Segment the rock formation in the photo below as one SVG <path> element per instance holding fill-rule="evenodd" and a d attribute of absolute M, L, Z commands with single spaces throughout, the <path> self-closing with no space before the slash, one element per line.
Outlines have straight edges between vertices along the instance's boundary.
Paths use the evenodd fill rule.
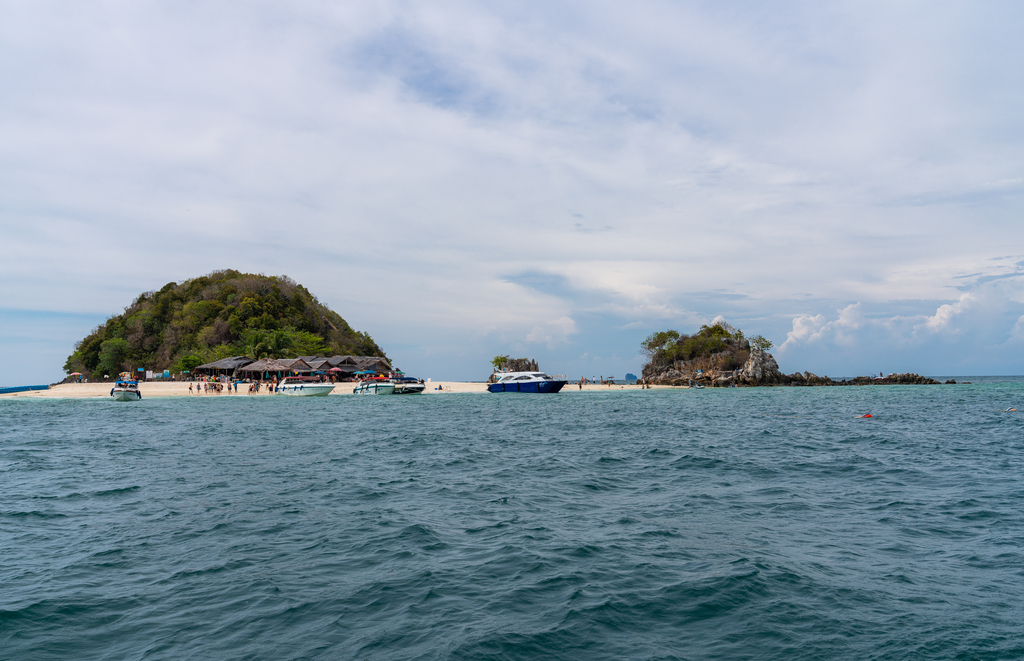
<path fill-rule="evenodd" d="M 721 375 L 715 382 L 725 381 L 725 383 L 715 385 L 728 385 L 732 383 L 747 385 L 777 385 L 784 377 L 780 371 L 777 363 L 773 356 L 765 351 L 754 346 L 750 350 L 750 356 L 744 365 L 731 376 Z"/>
<path fill-rule="evenodd" d="M 643 370 L 643 378 L 652 385 L 704 385 L 708 387 L 749 386 L 838 386 L 861 385 L 921 385 L 940 384 L 941 382 L 913 373 L 893 374 L 883 378 L 862 376 L 847 380 L 835 381 L 827 376 L 820 376 L 806 371 L 787 375 L 781 372 L 775 359 L 770 353 L 756 347 L 751 347 L 749 357 L 742 367 L 734 371 L 715 369 L 713 361 L 705 360 L 679 361 L 659 369 L 647 364 Z"/>
<path fill-rule="evenodd" d="M 516 372 L 539 371 L 538 364 L 536 360 L 525 358 L 509 358 L 504 366 L 504 370 Z"/>
<path fill-rule="evenodd" d="M 510 372 L 535 372 L 540 371 L 536 360 L 525 358 L 508 358 L 503 365 L 503 371 Z M 494 383 L 496 380 L 493 373 L 488 379 L 488 383 Z"/>
<path fill-rule="evenodd" d="M 642 371 L 642 380 L 647 384 L 676 386 L 699 385 L 708 387 L 755 386 L 820 386 L 918 384 L 937 384 L 941 382 L 914 374 L 892 374 L 887 377 L 871 377 L 863 376 L 840 381 L 806 372 L 787 375 L 781 372 L 775 359 L 768 351 L 772 346 L 771 342 L 760 336 L 747 339 L 743 333 L 722 321 L 710 326 L 702 326 L 698 332 L 691 335 L 681 334 L 673 330 L 654 333 L 641 344 L 641 350 L 650 358 Z"/>

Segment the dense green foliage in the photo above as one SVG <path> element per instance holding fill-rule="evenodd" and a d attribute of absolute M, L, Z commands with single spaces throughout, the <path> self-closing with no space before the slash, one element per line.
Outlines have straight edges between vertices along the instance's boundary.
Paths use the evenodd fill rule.
<path fill-rule="evenodd" d="M 229 356 L 244 355 L 254 358 L 346 354 L 351 355 L 386 356 L 368 335 L 354 330 L 340 316 L 323 305 L 303 287 L 288 278 L 248 274 L 226 269 L 180 283 L 169 283 L 157 292 L 148 292 L 141 295 L 121 314 L 111 318 L 78 343 L 65 365 L 65 372 L 79 371 L 93 378 L 116 374 L 131 367 L 177 372 L 194 369 L 198 365 Z"/>
<path fill-rule="evenodd" d="M 670 330 L 653 333 L 641 343 L 641 352 L 648 357 L 650 364 L 656 367 L 670 365 L 678 361 L 691 361 L 699 359 L 715 359 L 716 365 L 724 369 L 737 369 L 747 360 L 751 346 L 766 351 L 773 346 L 771 341 L 759 335 L 748 340 L 741 330 L 735 329 L 724 322 L 709 326 L 703 324 L 696 333 L 689 335 Z"/>

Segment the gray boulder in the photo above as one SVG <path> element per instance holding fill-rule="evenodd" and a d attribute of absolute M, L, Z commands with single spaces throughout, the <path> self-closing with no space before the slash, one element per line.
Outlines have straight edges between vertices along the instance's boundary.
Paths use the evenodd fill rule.
<path fill-rule="evenodd" d="M 782 382 L 784 377 L 780 371 L 777 363 L 772 355 L 757 347 L 751 347 L 749 357 L 745 364 L 736 372 L 737 381 L 749 385 L 776 385 Z"/>

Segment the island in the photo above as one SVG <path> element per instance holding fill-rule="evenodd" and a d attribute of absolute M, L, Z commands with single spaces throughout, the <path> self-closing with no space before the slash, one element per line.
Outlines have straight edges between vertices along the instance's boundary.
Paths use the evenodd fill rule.
<path fill-rule="evenodd" d="M 335 354 L 387 358 L 385 353 L 368 334 L 354 330 L 340 315 L 321 303 L 304 287 L 286 276 L 268 276 L 229 270 L 222 270 L 178 283 L 170 282 L 159 290 L 142 293 L 122 313 L 111 317 L 76 344 L 64 367 L 66 374 L 78 373 L 90 380 L 100 380 L 140 366 L 158 373 L 188 374 L 198 366 L 234 357 L 247 357 L 254 360 Z"/>
<path fill-rule="evenodd" d="M 936 380 L 910 373 L 875 377 L 863 376 L 838 381 L 808 372 L 788 374 L 782 373 L 775 359 L 768 351 L 774 343 L 760 335 L 748 339 L 741 330 L 721 321 L 714 324 L 701 326 L 697 332 L 689 335 L 673 330 L 652 333 L 641 344 L 641 351 L 648 359 L 642 370 L 642 382 L 649 385 L 722 387 L 751 386 L 836 386 L 859 385 L 940 384 Z"/>

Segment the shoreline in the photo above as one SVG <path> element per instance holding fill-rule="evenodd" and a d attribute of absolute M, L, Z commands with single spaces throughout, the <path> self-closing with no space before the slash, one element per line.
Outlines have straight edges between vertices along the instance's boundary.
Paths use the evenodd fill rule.
<path fill-rule="evenodd" d="M 241 397 L 266 397 L 272 395 L 263 389 L 258 393 L 248 394 L 248 384 L 240 384 L 238 392 L 202 393 L 202 382 L 186 382 L 142 382 L 138 387 L 144 399 L 148 397 L 190 397 L 210 399 L 221 399 Z M 58 399 L 109 398 L 113 382 L 59 384 L 44 390 L 35 390 L 0 394 L 0 399 L 26 398 L 31 399 Z M 426 384 L 427 388 L 421 395 L 430 395 L 472 393 L 487 393 L 485 382 L 434 381 Z M 584 385 L 581 390 L 578 385 L 568 384 L 560 392 L 580 392 L 642 390 L 642 386 L 627 384 L 602 385 L 596 384 Z M 355 383 L 338 383 L 329 396 L 354 396 L 351 391 Z M 651 386 L 650 390 L 671 390 L 688 389 L 688 386 Z M 189 394 L 189 383 L 200 389 Z"/>

